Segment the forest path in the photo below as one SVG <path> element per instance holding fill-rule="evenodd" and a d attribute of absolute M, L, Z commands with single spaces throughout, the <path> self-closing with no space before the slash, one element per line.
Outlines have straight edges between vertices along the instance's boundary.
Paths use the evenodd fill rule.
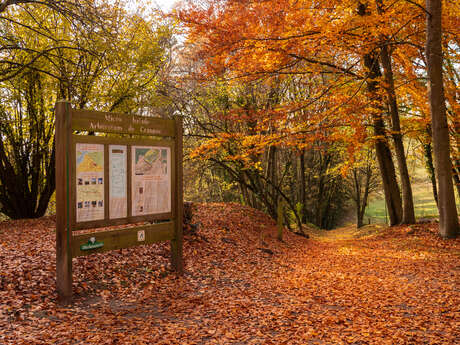
<path fill-rule="evenodd" d="M 55 224 L 53 218 L 0 222 L 0 345 L 86 344 L 225 345 L 247 345 L 422 344 L 460 344 L 460 297 L 458 285 L 460 278 L 460 239 L 444 241 L 436 234 L 436 225 L 423 225 L 408 231 L 408 227 L 382 228 L 372 236 L 357 236 L 353 228 L 332 231 L 321 237 L 308 239 L 286 231 L 282 242 L 278 241 L 276 223 L 260 211 L 236 204 L 195 204 L 193 222 L 201 222 L 197 233 L 186 233 L 184 241 L 185 274 L 179 277 L 169 271 L 169 243 L 160 243 L 81 257 L 73 260 L 73 276 L 74 306 L 64 308 L 56 304 L 55 277 Z"/>
<path fill-rule="evenodd" d="M 346 226 L 329 230 L 316 229 L 311 227 L 304 227 L 303 230 L 313 239 L 321 241 L 330 242 L 334 242 L 344 240 L 348 240 L 359 239 L 368 237 L 373 236 L 386 229 L 387 227 L 382 224 L 376 224 L 366 225 L 360 228 L 356 228 L 356 224 L 353 224 Z"/>

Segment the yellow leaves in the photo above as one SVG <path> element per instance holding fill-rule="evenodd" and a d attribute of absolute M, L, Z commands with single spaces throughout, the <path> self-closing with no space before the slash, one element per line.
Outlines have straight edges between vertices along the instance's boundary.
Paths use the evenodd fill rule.
<path fill-rule="evenodd" d="M 240 132 L 232 133 L 215 133 L 212 138 L 207 140 L 191 152 L 190 157 L 194 159 L 200 159 L 205 160 L 215 156 L 225 160 L 233 161 L 242 163 L 246 166 L 258 170 L 262 169 L 262 162 L 256 157 L 261 153 L 265 151 L 267 145 L 282 145 L 281 134 L 262 135 L 258 133 L 252 135 Z"/>
<path fill-rule="evenodd" d="M 224 144 L 228 143 L 232 138 L 236 138 L 238 136 L 234 134 L 222 133 L 217 133 L 215 137 L 206 141 L 206 142 L 193 151 L 190 155 L 191 158 L 196 158 L 207 159 L 212 155 L 217 154 Z"/>

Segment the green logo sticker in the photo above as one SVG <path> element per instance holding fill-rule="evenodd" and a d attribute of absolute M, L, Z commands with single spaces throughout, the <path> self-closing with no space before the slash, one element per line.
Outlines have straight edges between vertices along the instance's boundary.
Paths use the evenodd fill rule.
<path fill-rule="evenodd" d="M 104 243 L 100 241 L 96 241 L 96 239 L 95 237 L 91 237 L 88 241 L 87 243 L 81 245 L 80 248 L 83 251 L 100 248 L 104 246 Z"/>

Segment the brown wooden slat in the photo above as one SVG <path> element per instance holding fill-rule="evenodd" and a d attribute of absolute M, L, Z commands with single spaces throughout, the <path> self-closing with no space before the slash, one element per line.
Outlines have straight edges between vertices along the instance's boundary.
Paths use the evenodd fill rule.
<path fill-rule="evenodd" d="M 162 220 L 169 220 L 173 218 L 172 212 L 167 212 L 169 213 L 165 213 L 146 215 L 138 216 L 115 219 L 100 220 L 85 222 L 79 222 L 74 225 L 73 230 L 75 231 L 85 229 L 97 228 L 118 225 L 122 225 L 142 222 L 147 221 L 147 222 L 151 221 Z"/>
<path fill-rule="evenodd" d="M 174 147 L 176 141 L 167 139 L 161 140 L 148 139 L 136 138 L 120 138 L 100 136 L 73 135 L 72 135 L 73 146 L 77 143 L 92 144 L 128 145 L 137 146 L 155 146 Z"/>
<path fill-rule="evenodd" d="M 142 226 L 124 229 L 108 231 L 103 231 L 73 236 L 72 241 L 72 257 L 84 256 L 98 253 L 140 245 L 149 244 L 157 242 L 171 240 L 174 236 L 175 221 Z M 104 242 L 104 247 L 82 251 L 80 246 L 87 243 L 91 237 L 95 237 L 96 241 Z M 138 241 L 138 231 L 145 231 L 145 241 Z"/>
<path fill-rule="evenodd" d="M 174 120 L 166 119 L 155 117 L 148 117 L 126 114 L 102 112 L 86 110 L 78 110 L 72 109 L 72 120 L 71 125 L 73 130 L 82 131 L 88 131 L 110 133 L 117 133 L 143 135 L 154 136 L 161 136 L 174 137 L 175 133 L 175 125 Z"/>

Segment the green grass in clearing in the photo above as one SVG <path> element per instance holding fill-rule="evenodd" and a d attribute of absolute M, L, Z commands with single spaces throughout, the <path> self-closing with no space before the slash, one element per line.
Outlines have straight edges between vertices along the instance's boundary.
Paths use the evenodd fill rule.
<path fill-rule="evenodd" d="M 424 169 L 416 169 L 412 185 L 415 214 L 417 219 L 424 218 L 438 218 L 438 211 L 432 192 L 431 184 L 426 177 L 422 175 Z M 370 218 L 371 223 L 388 223 L 388 216 L 386 211 L 386 207 L 383 195 L 383 192 L 370 200 L 368 207 L 366 210 L 364 222 L 368 223 Z M 460 202 L 457 197 L 457 209 L 460 210 Z"/>

